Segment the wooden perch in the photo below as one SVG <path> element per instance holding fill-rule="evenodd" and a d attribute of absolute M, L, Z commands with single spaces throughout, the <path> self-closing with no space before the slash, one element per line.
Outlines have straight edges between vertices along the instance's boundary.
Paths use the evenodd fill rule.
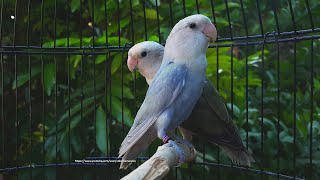
<path fill-rule="evenodd" d="M 124 180 L 134 180 L 155 179 L 159 179 L 157 180 L 164 178 L 169 172 L 171 167 L 174 167 L 179 165 L 179 156 L 175 149 L 175 148 L 162 145 L 163 146 L 159 146 L 155 154 L 148 160 L 141 165 L 136 169 L 126 176 L 121 179 Z M 191 162 L 195 160 L 196 154 L 194 147 L 190 148 L 186 145 L 178 141 L 174 141 L 178 144 L 178 146 L 182 148 L 184 152 L 186 161 L 184 162 Z"/>

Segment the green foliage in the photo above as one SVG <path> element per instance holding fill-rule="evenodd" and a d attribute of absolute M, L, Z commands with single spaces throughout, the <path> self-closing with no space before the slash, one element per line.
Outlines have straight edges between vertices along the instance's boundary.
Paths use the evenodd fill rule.
<path fill-rule="evenodd" d="M 102 107 L 100 105 L 96 113 L 96 143 L 102 153 L 107 154 L 108 150 L 107 149 L 107 143 L 106 138 L 107 140 L 107 136 L 106 129 L 107 131 L 106 120 L 106 115 Z"/>
<path fill-rule="evenodd" d="M 130 42 L 135 43 L 148 40 L 164 43 L 173 25 L 184 16 L 197 13 L 196 1 L 165 1 L 147 0 L 143 2 L 138 0 L 126 1 L 105 1 L 79 0 L 63 1 L 57 1 L 57 9 L 54 1 L 30 1 L 30 16 L 28 16 L 28 1 L 17 1 L 17 13 L 15 22 L 9 18 L 14 12 L 16 0 L 4 1 L 1 35 L 1 45 L 18 45 L 41 46 L 48 49 L 41 50 L 30 48 L 31 55 L 1 55 L 1 63 L 4 76 L 1 94 L 5 105 L 3 110 L 5 137 L 1 133 L 0 144 L 5 144 L 6 155 L 0 154 L 0 162 L 5 157 L 7 166 L 36 164 L 66 162 L 93 156 L 97 157 L 116 156 L 124 135 L 132 124 L 136 112 L 143 100 L 147 87 L 144 79 L 137 72 L 136 80 L 126 67 L 126 50 L 121 47 Z M 290 175 L 294 174 L 305 179 L 320 179 L 320 155 L 320 63 L 319 40 L 305 40 L 295 42 L 283 42 L 276 44 L 256 45 L 209 48 L 207 52 L 208 65 L 207 76 L 215 84 L 225 101 L 245 143 L 253 154 L 256 161 L 254 168 Z M 220 38 L 260 35 L 262 33 L 278 31 L 274 11 L 278 14 L 280 32 L 310 29 L 311 25 L 309 15 L 304 0 L 292 1 L 295 23 L 293 27 L 288 1 L 274 1 L 274 10 L 271 3 L 258 1 L 262 19 L 261 27 L 255 0 L 243 0 L 243 8 L 239 1 L 214 1 L 214 17 L 210 1 L 199 0 L 199 11 L 212 19 L 218 30 Z M 208 166 L 192 165 L 191 171 L 184 165 L 170 176 L 184 179 L 189 176 L 211 178 L 216 175 L 224 179 L 234 178 L 235 171 Z M 223 153 L 219 153 L 215 146 L 207 145 L 203 148 L 203 141 L 195 138 L 193 142 L 199 152 L 197 160 L 202 162 L 204 151 L 207 162 L 231 163 Z M 314 0 L 309 1 L 314 26 L 320 24 L 320 4 Z M 55 170 L 47 169 L 46 171 L 36 170 L 32 174 L 35 179 L 44 176 L 56 177 Z M 117 167 L 110 166 L 106 171 L 112 174 L 111 178 L 119 179 Z M 90 169 L 82 176 L 88 178 L 97 175 L 98 170 Z M 237 41 L 219 41 L 218 45 L 238 43 L 245 40 Z M 77 55 L 53 53 L 53 52 L 81 52 Z M 27 177 L 29 171 L 19 171 L 19 177 Z M 294 80 L 294 60 L 297 65 L 296 84 Z M 296 169 L 293 168 L 293 152 L 296 158 Z M 247 178 L 244 173 L 239 172 L 238 178 Z M 261 175 L 249 174 L 250 178 L 257 178 Z M 153 153 L 157 146 L 151 146 L 149 151 Z M 65 173 L 58 171 L 68 177 L 74 172 Z M 262 41 L 262 39 L 251 39 L 245 41 Z M 273 40 L 274 36 L 268 36 L 267 40 Z M 87 47 L 83 50 L 77 50 L 78 47 Z M 60 47 L 73 47 L 66 50 Z M 106 48 L 91 49 L 98 46 Z M 97 55 L 90 52 L 105 53 Z M 312 80 L 311 67 L 314 72 Z M 310 154 L 313 160 L 310 165 Z M 243 14 L 247 19 L 243 22 Z M 16 21 L 16 29 L 12 28 Z"/>

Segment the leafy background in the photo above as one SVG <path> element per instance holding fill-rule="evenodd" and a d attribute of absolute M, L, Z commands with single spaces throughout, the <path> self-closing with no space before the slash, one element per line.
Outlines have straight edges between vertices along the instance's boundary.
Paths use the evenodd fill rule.
<path fill-rule="evenodd" d="M 143 100 L 147 87 L 145 81 L 138 73 L 133 74 L 128 71 L 126 64 L 127 48 L 122 47 L 129 42 L 135 43 L 147 40 L 151 40 L 163 43 L 175 23 L 185 16 L 199 12 L 210 17 L 216 26 L 219 34 L 218 47 L 214 46 L 207 51 L 208 66 L 207 75 L 219 90 L 229 109 L 244 141 L 256 160 L 253 168 L 311 179 L 320 179 L 320 117 L 320 83 L 319 79 L 320 65 L 319 40 L 290 41 L 278 43 L 239 46 L 233 43 L 246 42 L 261 42 L 264 38 L 255 38 L 236 40 L 230 38 L 262 35 L 268 32 L 286 32 L 316 28 L 320 21 L 320 5 L 317 0 L 277 1 L 255 1 L 251 0 L 229 1 L 204 1 L 163 0 L 99 1 L 84 0 L 54 1 L 20 1 L 8 0 L 1 3 L 1 52 L 18 51 L 28 51 L 28 54 L 16 53 L 1 53 L 1 136 L 1 152 L 0 156 L 1 168 L 56 163 L 66 163 L 89 157 L 116 157 L 120 144 L 131 125 L 136 112 Z M 35 168 L 0 175 L 0 177 L 46 179 L 81 177 L 85 179 L 97 178 L 118 179 L 130 171 L 118 171 L 118 163 L 111 163 L 106 166 L 93 167 Z M 197 164 L 188 164 L 172 170 L 168 178 L 190 179 L 218 177 L 222 179 L 239 178 L 256 178 L 260 175 L 220 167 Z M 230 164 L 228 158 L 214 146 L 196 138 L 192 141 L 198 151 L 197 162 L 216 162 Z M 160 142 L 156 141 L 143 156 L 148 156 L 154 153 Z M 300 35 L 281 35 L 277 39 L 301 36 Z M 307 2 L 310 8 L 313 24 L 307 10 Z M 276 40 L 272 33 L 266 40 Z M 277 28 L 275 12 L 279 21 L 279 27 Z M 294 17 L 293 23 L 290 9 L 290 3 Z M 294 62 L 296 62 L 296 74 L 294 74 Z M 141 161 L 131 167 L 132 171 Z M 320 33 L 313 31 L 308 36 Z M 29 46 L 28 50 L 20 46 Z M 261 24 L 259 18 L 259 11 L 261 15 Z M 263 107 L 261 104 L 263 91 Z M 263 176 L 268 179 L 272 177 Z"/>

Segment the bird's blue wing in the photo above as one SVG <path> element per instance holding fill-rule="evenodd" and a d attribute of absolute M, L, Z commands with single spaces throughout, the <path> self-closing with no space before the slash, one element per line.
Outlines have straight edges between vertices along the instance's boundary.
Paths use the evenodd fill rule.
<path fill-rule="evenodd" d="M 165 109 L 178 97 L 181 91 L 184 87 L 185 82 L 188 72 L 187 68 L 183 65 L 178 65 L 172 62 L 163 65 L 158 72 L 149 88 L 144 101 L 139 110 L 135 118 L 134 123 L 128 134 L 122 143 L 120 148 L 119 155 L 120 156 L 124 155 L 144 134 L 154 123 Z"/>

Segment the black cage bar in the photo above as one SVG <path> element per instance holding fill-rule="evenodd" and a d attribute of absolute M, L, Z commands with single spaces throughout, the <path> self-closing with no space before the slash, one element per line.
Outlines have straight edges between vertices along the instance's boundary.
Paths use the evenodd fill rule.
<path fill-rule="evenodd" d="M 253 166 L 249 168 L 232 165 L 227 156 L 216 147 L 196 138 L 192 142 L 199 153 L 195 163 L 179 167 L 172 171 L 169 178 L 182 179 L 212 179 L 230 179 L 236 177 L 240 179 L 320 179 L 320 50 L 320 4 L 315 0 L 269 0 L 265 1 L 253 0 L 218 0 L 214 1 L 194 0 L 131 0 L 127 1 L 109 0 L 100 1 L 88 0 L 49 1 L 41 0 L 1 0 L 0 17 L 1 111 L 0 146 L 0 178 L 35 179 L 54 179 L 69 177 L 104 179 L 118 179 L 130 171 L 118 171 L 119 164 L 115 162 L 120 144 L 131 126 L 134 117 L 144 98 L 148 86 L 138 73 L 131 74 L 126 66 L 127 50 L 140 41 L 150 40 L 165 44 L 166 38 L 174 24 L 184 17 L 198 13 L 208 16 L 217 27 L 219 37 L 216 43 L 210 45 L 207 51 L 208 66 L 207 75 L 222 96 L 240 132 L 243 142 L 256 160 Z M 160 142 L 156 142 L 130 167 L 131 171 L 154 153 Z"/>

